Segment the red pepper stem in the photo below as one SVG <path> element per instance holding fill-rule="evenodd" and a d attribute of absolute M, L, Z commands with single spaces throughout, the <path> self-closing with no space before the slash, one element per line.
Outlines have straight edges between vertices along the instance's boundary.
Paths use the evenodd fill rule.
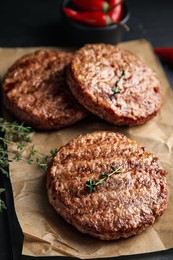
<path fill-rule="evenodd" d="M 110 17 L 108 16 L 110 15 L 106 15 L 106 25 L 108 25 L 112 24 L 112 21 Z"/>
<path fill-rule="evenodd" d="M 108 12 L 110 8 L 108 2 L 105 2 L 102 6 L 103 12 L 106 13 Z"/>
<path fill-rule="evenodd" d="M 128 32 L 130 31 L 130 27 L 126 24 L 124 24 L 120 22 L 114 22 L 112 23 L 122 27 Z"/>

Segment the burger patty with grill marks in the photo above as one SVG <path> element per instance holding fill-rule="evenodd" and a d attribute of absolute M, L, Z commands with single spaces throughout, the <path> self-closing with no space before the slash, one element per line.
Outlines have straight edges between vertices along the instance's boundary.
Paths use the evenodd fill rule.
<path fill-rule="evenodd" d="M 162 214 L 167 206 L 167 188 L 166 173 L 157 157 L 155 156 L 145 148 L 140 146 L 133 140 L 119 133 L 99 131 L 77 137 L 61 148 L 59 150 L 54 158 L 47 177 L 47 189 L 49 201 L 58 213 L 69 223 L 73 225 L 82 233 L 86 233 L 103 240 L 111 240 L 128 237 L 139 233 L 155 222 L 156 218 Z M 93 186 L 92 191 L 87 187 L 86 183 L 98 183 L 99 180 L 103 180 L 97 185 Z"/>
<path fill-rule="evenodd" d="M 160 83 L 154 72 L 133 54 L 128 51 L 118 48 L 116 46 L 101 44 L 88 44 L 76 52 L 72 59 L 71 65 L 68 70 L 67 77 L 67 82 L 72 92 L 79 102 L 91 112 L 97 115 L 111 123 L 117 125 L 127 125 L 131 126 L 135 125 L 139 125 L 144 123 L 156 115 L 161 106 L 161 92 Z"/>
<path fill-rule="evenodd" d="M 24 56 L 17 60 L 11 68 L 7 72 L 3 81 L 4 101 L 8 110 L 21 121 L 27 123 L 27 124 L 39 129 L 58 129 L 72 124 L 85 117 L 89 112 L 77 102 L 67 87 L 65 79 L 65 71 L 66 67 L 70 62 L 72 57 L 72 53 L 70 53 L 54 50 L 48 50 L 44 49 Z"/>

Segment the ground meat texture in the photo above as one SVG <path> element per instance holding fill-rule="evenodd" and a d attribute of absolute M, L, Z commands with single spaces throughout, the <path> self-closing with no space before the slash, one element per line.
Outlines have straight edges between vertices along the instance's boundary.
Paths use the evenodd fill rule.
<path fill-rule="evenodd" d="M 70 67 L 67 74 L 67 82 L 72 92 L 81 104 L 93 113 L 113 124 L 118 125 L 128 125 L 130 126 L 143 124 L 154 116 L 161 107 L 161 96 L 160 83 L 153 71 L 148 67 L 137 57 L 128 51 L 120 49 L 115 46 L 102 44 L 89 44 L 78 50 L 74 56 Z M 119 93 L 115 94 L 113 90 L 117 89 Z"/>
<path fill-rule="evenodd" d="M 133 140 L 119 133 L 99 131 L 77 137 L 59 150 L 54 158 L 47 177 L 47 189 L 49 201 L 58 213 L 69 223 L 73 225 L 82 233 L 86 233 L 103 240 L 111 240 L 128 237 L 139 233 L 146 229 L 149 225 L 153 224 L 156 218 L 162 214 L 167 206 L 167 189 L 166 172 L 162 167 L 157 157 L 152 155 L 148 150 L 140 146 Z M 96 182 L 103 177 L 103 173 L 111 174 L 112 170 L 111 166 L 121 171 L 109 177 L 89 194 L 85 181 L 92 180 Z"/>
<path fill-rule="evenodd" d="M 72 53 L 68 53 L 55 50 L 49 50 L 43 49 L 31 54 L 26 55 L 16 61 L 12 67 L 7 72 L 3 81 L 4 99 L 5 104 L 8 110 L 21 121 L 27 123 L 27 124 L 39 129 L 58 129 L 58 128 L 70 125 L 85 117 L 88 112 L 76 101 L 66 85 L 65 76 L 65 71 L 66 67 L 70 62 L 72 57 Z"/>

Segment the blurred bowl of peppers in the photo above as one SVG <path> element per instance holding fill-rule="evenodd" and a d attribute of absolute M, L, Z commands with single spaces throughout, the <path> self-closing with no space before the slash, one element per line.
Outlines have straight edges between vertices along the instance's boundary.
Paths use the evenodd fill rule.
<path fill-rule="evenodd" d="M 81 46 L 87 43 L 99 43 L 116 44 L 122 40 L 125 32 L 129 30 L 127 23 L 130 17 L 130 13 L 127 5 L 124 0 L 63 0 L 62 3 L 62 7 L 63 23 L 65 31 L 66 39 L 71 45 L 76 46 Z"/>

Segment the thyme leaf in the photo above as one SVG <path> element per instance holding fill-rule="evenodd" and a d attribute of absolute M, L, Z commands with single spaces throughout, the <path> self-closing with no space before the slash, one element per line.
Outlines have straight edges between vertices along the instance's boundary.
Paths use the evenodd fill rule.
<path fill-rule="evenodd" d="M 96 185 L 94 181 L 92 179 L 88 179 L 90 180 L 86 181 L 86 185 L 88 189 L 88 193 L 90 193 L 94 190 L 95 190 Z"/>
<path fill-rule="evenodd" d="M 95 182 L 94 180 L 90 179 L 86 181 L 86 185 L 88 192 L 88 193 L 92 193 L 92 191 L 94 191 L 96 187 L 97 186 L 101 184 L 114 174 L 116 174 L 120 173 L 120 169 L 118 168 L 113 167 L 115 166 L 110 166 L 110 167 L 112 171 L 113 172 L 108 173 L 106 172 L 102 174 L 100 179 L 99 180 Z"/>
<path fill-rule="evenodd" d="M 118 84 L 116 87 L 117 88 L 113 88 L 111 89 L 114 94 L 119 94 L 120 92 Z"/>
<path fill-rule="evenodd" d="M 114 94 L 119 94 L 120 92 L 120 90 L 119 83 L 123 76 L 124 78 L 125 74 L 125 71 L 123 70 L 119 79 L 116 83 L 115 86 L 116 87 L 111 89 Z"/>

